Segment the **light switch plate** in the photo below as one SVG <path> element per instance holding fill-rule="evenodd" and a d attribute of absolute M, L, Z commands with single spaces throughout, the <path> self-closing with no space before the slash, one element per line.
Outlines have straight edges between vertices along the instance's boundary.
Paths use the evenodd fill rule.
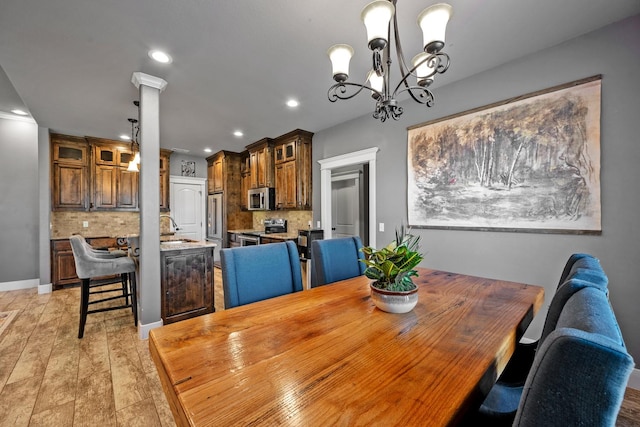
<path fill-rule="evenodd" d="M 380 232 L 384 232 L 384 223 L 379 223 L 379 230 Z"/>
<path fill-rule="evenodd" d="M 82 224 L 83 228 L 88 228 L 89 226 L 89 222 L 87 221 L 83 221 Z"/>

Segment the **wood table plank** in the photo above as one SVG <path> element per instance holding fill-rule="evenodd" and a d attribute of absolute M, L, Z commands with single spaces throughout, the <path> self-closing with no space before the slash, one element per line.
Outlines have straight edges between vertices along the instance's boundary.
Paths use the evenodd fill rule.
<path fill-rule="evenodd" d="M 459 420 L 469 408 L 476 406 L 504 368 L 522 334 L 542 304 L 544 291 L 540 287 L 419 268 L 419 302 L 412 312 L 404 314 L 389 314 L 376 309 L 369 297 L 369 280 L 363 276 L 297 293 L 186 320 L 151 331 L 149 345 L 164 389 L 178 425 L 244 425 L 267 424 L 290 425 L 411 425 L 449 425 Z"/>

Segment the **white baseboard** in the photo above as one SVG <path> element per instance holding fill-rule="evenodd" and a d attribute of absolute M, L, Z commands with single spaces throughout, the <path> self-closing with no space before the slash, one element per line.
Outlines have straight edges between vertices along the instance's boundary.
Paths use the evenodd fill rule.
<path fill-rule="evenodd" d="M 0 291 L 7 291 L 24 289 L 35 288 L 39 286 L 39 279 L 35 278 L 37 279 L 32 279 L 0 283 Z"/>
<path fill-rule="evenodd" d="M 50 284 L 39 284 L 38 287 L 38 294 L 47 294 L 52 292 L 52 283 L 48 283 Z"/>
<path fill-rule="evenodd" d="M 634 389 L 639 390 L 640 390 L 640 369 L 634 369 L 632 372 L 627 386 Z"/>
<path fill-rule="evenodd" d="M 144 325 L 143 324 L 139 322 L 138 325 L 138 329 L 139 339 L 144 340 L 144 339 L 148 339 L 149 333 L 150 330 L 163 326 L 163 322 L 162 319 L 159 321 Z"/>

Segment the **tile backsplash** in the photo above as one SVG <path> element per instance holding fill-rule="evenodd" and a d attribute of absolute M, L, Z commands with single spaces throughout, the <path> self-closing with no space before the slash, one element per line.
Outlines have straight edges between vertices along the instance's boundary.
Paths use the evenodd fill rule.
<path fill-rule="evenodd" d="M 289 211 L 257 211 L 253 212 L 253 229 L 257 229 L 259 230 L 265 228 L 263 223 L 265 218 L 282 218 L 287 220 L 287 230 L 290 232 L 295 232 L 296 230 L 309 228 L 309 222 L 313 220 L 313 212 L 309 210 L 293 210 Z"/>
<path fill-rule="evenodd" d="M 67 238 L 74 234 L 80 234 L 86 237 L 115 237 L 133 234 L 139 234 L 139 212 L 92 212 L 70 211 L 53 211 L 51 214 L 51 239 Z M 161 233 L 165 233 L 170 231 L 170 219 L 163 216 L 160 220 Z M 86 221 L 88 228 L 82 225 Z"/>
<path fill-rule="evenodd" d="M 133 234 L 139 234 L 139 212 L 112 212 L 52 211 L 51 216 L 51 239 L 67 238 L 74 234 L 80 234 L 86 237 L 114 237 Z M 282 218 L 287 220 L 288 231 L 294 232 L 300 229 L 309 229 L 309 222 L 313 220 L 313 212 L 307 210 L 293 211 L 261 211 L 253 212 L 253 229 L 264 229 L 264 218 Z M 170 231 L 170 219 L 163 216 L 160 220 L 161 233 L 166 233 Z M 88 227 L 82 227 L 86 220 Z"/>

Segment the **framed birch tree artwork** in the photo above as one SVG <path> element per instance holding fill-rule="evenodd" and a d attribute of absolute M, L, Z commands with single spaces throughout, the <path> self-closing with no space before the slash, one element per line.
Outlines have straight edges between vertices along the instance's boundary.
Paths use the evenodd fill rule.
<path fill-rule="evenodd" d="M 433 228 L 552 233 L 599 234 L 601 229 L 600 164 L 600 127 L 601 75 L 529 94 L 408 128 L 408 221 L 411 226 L 419 228 Z"/>

